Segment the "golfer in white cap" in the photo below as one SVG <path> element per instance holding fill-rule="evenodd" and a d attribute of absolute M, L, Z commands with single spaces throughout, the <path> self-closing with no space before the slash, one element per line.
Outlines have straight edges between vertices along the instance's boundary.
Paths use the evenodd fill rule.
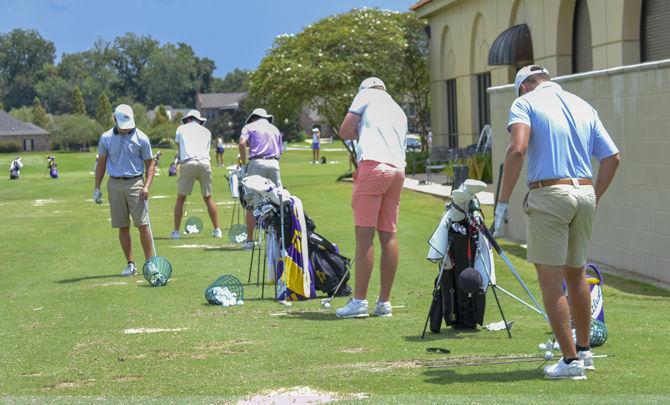
<path fill-rule="evenodd" d="M 527 259 L 535 265 L 546 311 L 555 336 L 564 356 L 557 364 L 545 367 L 544 371 L 547 378 L 585 379 L 585 369 L 593 369 L 593 360 L 589 344 L 591 318 L 590 293 L 585 277 L 587 251 L 597 204 L 613 179 L 619 163 L 618 150 L 601 122 L 595 109 L 579 97 L 562 89 L 560 85 L 550 80 L 549 72 L 541 66 L 531 65 L 523 68 L 517 73 L 515 84 L 516 99 L 511 107 L 508 126 L 511 138 L 505 157 L 501 190 L 494 220 L 495 233 L 500 235 L 509 200 L 522 168 L 525 156 L 528 155 L 528 192 L 524 201 L 524 210 L 528 216 Z M 593 156 L 600 162 L 597 179 L 593 184 L 591 162 Z M 571 317 L 576 330 L 576 346 L 573 341 L 570 324 Z M 564 295 L 562 286 L 565 279 L 569 296 Z"/>
<path fill-rule="evenodd" d="M 178 127 L 175 140 L 179 148 L 179 157 L 181 165 L 180 176 L 178 182 L 178 194 L 174 210 L 174 229 L 171 235 L 172 239 L 180 239 L 179 231 L 184 212 L 184 204 L 187 196 L 191 194 L 196 179 L 200 184 L 201 194 L 206 205 L 214 229 L 212 233 L 213 238 L 222 238 L 222 232 L 219 226 L 217 207 L 212 197 L 212 179 L 210 159 L 211 132 L 203 126 L 206 121 L 197 110 L 190 110 L 182 120 L 183 124 Z"/>
<path fill-rule="evenodd" d="M 138 229 L 146 261 L 152 256 L 151 234 L 148 227 L 149 219 L 145 203 L 149 196 L 149 191 L 155 172 L 154 162 L 150 143 L 148 137 L 140 130 L 136 128 L 132 108 L 122 103 L 114 111 L 115 126 L 100 136 L 98 147 L 99 158 L 95 174 L 95 188 L 92 199 L 98 204 L 102 204 L 102 194 L 100 188 L 105 173 L 109 173 L 109 179 L 107 185 L 111 216 L 111 227 L 119 229 L 119 241 L 128 264 L 122 272 L 122 276 L 130 276 L 136 274 L 137 268 L 133 258 L 131 238 L 129 229 L 130 223 L 129 216 L 133 218 L 133 223 Z"/>

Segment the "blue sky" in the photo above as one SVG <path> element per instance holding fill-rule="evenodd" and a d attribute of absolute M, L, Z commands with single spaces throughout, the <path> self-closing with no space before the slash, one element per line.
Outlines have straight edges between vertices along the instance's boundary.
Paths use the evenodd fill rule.
<path fill-rule="evenodd" d="M 151 35 L 162 43 L 186 42 L 192 46 L 198 56 L 206 56 L 215 61 L 217 66 L 216 75 L 221 77 L 235 68 L 254 69 L 263 57 L 277 35 L 284 33 L 294 33 L 325 16 L 349 10 L 355 7 L 375 7 L 406 12 L 415 0 L 178 0 L 0 0 L 0 32 L 6 32 L 16 28 L 35 29 L 45 38 L 54 42 L 58 55 L 90 49 L 98 36 L 108 41 L 127 32 L 143 35 Z"/>

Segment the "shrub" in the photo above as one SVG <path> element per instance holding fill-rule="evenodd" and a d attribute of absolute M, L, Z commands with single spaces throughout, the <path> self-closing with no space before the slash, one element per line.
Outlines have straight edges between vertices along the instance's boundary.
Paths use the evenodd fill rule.
<path fill-rule="evenodd" d="M 72 147 L 85 145 L 85 147 L 97 141 L 103 129 L 97 121 L 82 115 L 76 115 L 66 114 L 68 115 L 55 116 L 49 127 L 51 133 L 54 146 L 58 149 L 68 149 Z"/>
<path fill-rule="evenodd" d="M 0 142 L 0 153 L 13 153 L 22 151 L 22 147 L 19 143 L 11 141 L 7 141 L 3 142 Z"/>
<path fill-rule="evenodd" d="M 176 148 L 176 142 L 171 138 L 161 138 L 155 145 L 155 147 L 165 149 L 171 149 Z"/>

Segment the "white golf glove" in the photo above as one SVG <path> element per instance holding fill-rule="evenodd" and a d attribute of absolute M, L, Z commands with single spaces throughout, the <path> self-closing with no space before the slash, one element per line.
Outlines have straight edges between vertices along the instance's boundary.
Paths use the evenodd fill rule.
<path fill-rule="evenodd" d="M 494 217 L 494 225 L 493 223 L 494 230 L 493 237 L 503 237 L 502 226 L 505 219 L 506 219 L 509 207 L 509 202 L 498 202 L 495 212 Z"/>
<path fill-rule="evenodd" d="M 99 205 L 103 203 L 102 198 L 102 194 L 100 189 L 98 188 L 97 187 L 94 191 L 93 196 L 93 200 Z"/>

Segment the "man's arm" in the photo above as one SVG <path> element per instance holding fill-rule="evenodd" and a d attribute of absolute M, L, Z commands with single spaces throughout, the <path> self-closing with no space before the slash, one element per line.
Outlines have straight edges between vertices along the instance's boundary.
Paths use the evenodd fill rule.
<path fill-rule="evenodd" d="M 360 115 L 348 111 L 343 121 L 339 130 L 339 136 L 343 139 L 357 139 L 358 135 L 358 127 L 361 117 Z"/>
<path fill-rule="evenodd" d="M 240 137 L 239 142 L 239 148 L 240 160 L 242 165 L 246 164 L 246 151 L 247 139 L 244 137 Z"/>
<path fill-rule="evenodd" d="M 95 189 L 100 189 L 102 181 L 104 177 L 106 170 L 106 168 L 107 154 L 100 154 L 98 160 L 97 167 L 96 165 L 95 182 Z"/>
<path fill-rule="evenodd" d="M 519 176 L 524 163 L 525 155 L 529 140 L 531 128 L 527 124 L 516 123 L 511 126 L 511 140 L 506 152 L 504 164 L 503 175 L 500 196 L 499 194 L 498 202 L 508 203 Z"/>
<path fill-rule="evenodd" d="M 620 154 L 616 153 L 600 161 L 598 173 L 594 189 L 595 189 L 596 199 L 596 205 L 609 186 L 618 168 L 620 161 Z"/>
<path fill-rule="evenodd" d="M 142 199 L 147 200 L 149 196 L 149 189 L 153 181 L 155 173 L 155 164 L 154 159 L 148 159 L 144 161 L 146 172 L 146 178 L 144 186 L 142 190 Z"/>

